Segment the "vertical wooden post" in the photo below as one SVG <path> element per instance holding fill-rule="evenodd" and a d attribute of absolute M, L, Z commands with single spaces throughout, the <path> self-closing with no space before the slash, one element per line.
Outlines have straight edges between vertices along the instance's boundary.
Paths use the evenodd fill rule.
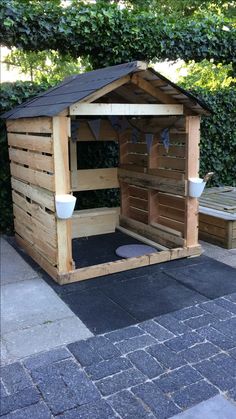
<path fill-rule="evenodd" d="M 185 179 L 187 180 L 192 177 L 198 177 L 199 167 L 199 154 L 200 132 L 200 116 L 187 116 L 186 119 L 186 129 L 188 136 L 186 147 L 186 162 Z M 197 198 L 192 198 L 188 196 L 186 197 L 185 216 L 185 236 L 187 248 L 198 245 L 198 202 Z"/>
<path fill-rule="evenodd" d="M 54 163 L 55 185 L 55 194 L 65 194 L 70 193 L 71 189 L 70 182 L 69 164 L 68 147 L 68 118 L 64 116 L 53 117 L 53 143 Z M 58 255 L 58 269 L 59 273 L 65 273 L 72 270 L 72 243 L 71 224 L 71 220 L 67 220 L 57 219 L 57 233 Z"/>

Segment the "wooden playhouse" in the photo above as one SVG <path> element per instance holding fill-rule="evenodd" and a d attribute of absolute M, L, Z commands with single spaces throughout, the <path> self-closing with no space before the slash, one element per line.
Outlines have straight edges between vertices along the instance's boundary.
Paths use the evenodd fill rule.
<path fill-rule="evenodd" d="M 188 179 L 198 176 L 199 160 L 200 116 L 210 112 L 206 105 L 150 68 L 143 62 L 133 62 L 69 77 L 57 86 L 2 115 L 7 121 L 15 232 L 18 244 L 58 283 L 64 284 L 179 258 L 198 255 L 202 252 L 198 242 L 198 199 L 188 196 Z M 73 255 L 72 240 L 103 235 L 99 248 L 105 243 L 104 234 L 113 233 L 116 229 L 140 242 L 148 243 L 160 250 L 156 253 L 125 259 L 112 260 L 87 266 L 80 265 L 80 254 Z M 83 191 L 120 188 L 121 208 L 97 208 L 74 211 L 71 219 L 57 219 L 55 207 L 55 196 L 59 194 L 69 194 Z M 119 144 L 119 167 L 79 170 L 77 163 L 77 154 L 80 142 L 86 142 L 91 145 L 95 142 L 114 141 Z"/>

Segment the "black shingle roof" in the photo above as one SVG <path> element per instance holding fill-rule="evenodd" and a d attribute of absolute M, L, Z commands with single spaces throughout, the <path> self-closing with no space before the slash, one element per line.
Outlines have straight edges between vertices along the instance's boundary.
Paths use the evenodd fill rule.
<path fill-rule="evenodd" d="M 100 69 L 81 74 L 68 77 L 56 86 L 21 104 L 9 111 L 0 116 L 7 119 L 15 119 L 27 117 L 54 116 L 58 114 L 68 107 L 102 88 L 126 75 L 128 75 L 139 70 L 139 62 L 137 61 Z M 184 93 L 186 97 L 198 104 L 206 111 L 210 111 L 207 105 L 192 95 L 188 92 L 172 83 L 156 72 L 152 68 L 152 72 L 162 79 L 166 80 L 170 86 L 174 86 L 179 92 Z"/>

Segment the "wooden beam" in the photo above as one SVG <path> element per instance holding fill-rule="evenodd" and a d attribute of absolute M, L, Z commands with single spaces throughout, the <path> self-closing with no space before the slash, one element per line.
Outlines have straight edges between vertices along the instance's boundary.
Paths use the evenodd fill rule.
<path fill-rule="evenodd" d="M 191 116 L 186 118 L 186 130 L 188 133 L 188 140 L 186 144 L 186 171 L 185 169 L 186 180 L 192 177 L 198 177 L 199 167 L 199 154 L 200 132 L 200 116 Z M 186 197 L 185 220 L 185 235 L 187 246 L 196 246 L 198 243 L 198 199 L 190 197 Z"/>
<path fill-rule="evenodd" d="M 73 178 L 73 182 L 72 189 L 75 191 L 80 191 L 93 190 L 104 189 L 119 188 L 119 184 L 117 174 L 117 168 L 106 168 L 104 169 L 91 169 L 77 170 L 76 174 Z"/>
<path fill-rule="evenodd" d="M 173 105 L 151 104 L 132 104 L 122 103 L 118 104 L 90 103 L 79 103 L 71 106 L 70 109 L 70 115 L 107 115 L 131 115 L 135 116 L 148 115 L 183 115 L 183 105 Z"/>
<path fill-rule="evenodd" d="M 70 185 L 69 172 L 68 138 L 68 122 L 67 117 L 57 117 L 53 117 L 53 140 L 54 162 L 55 184 L 55 194 L 66 194 L 70 193 L 71 187 Z M 73 265 L 72 256 L 71 224 L 71 220 L 67 220 L 57 219 L 57 234 L 58 256 L 58 269 L 59 273 L 71 271 Z"/>
<path fill-rule="evenodd" d="M 149 82 L 141 77 L 137 74 L 134 74 L 131 78 L 131 82 L 150 95 L 159 101 L 165 104 L 180 104 L 177 100 L 166 94 L 159 89 L 155 87 Z"/>
<path fill-rule="evenodd" d="M 75 211 L 72 218 L 72 238 L 84 237 L 110 233 L 114 232 L 119 218 L 119 207 L 115 208 L 98 208 L 86 210 Z"/>
<path fill-rule="evenodd" d="M 142 242 L 159 250 L 167 250 L 168 248 L 157 243 L 138 234 L 132 231 L 122 227 L 121 226 L 117 226 L 116 229 L 127 235 L 136 239 Z"/>

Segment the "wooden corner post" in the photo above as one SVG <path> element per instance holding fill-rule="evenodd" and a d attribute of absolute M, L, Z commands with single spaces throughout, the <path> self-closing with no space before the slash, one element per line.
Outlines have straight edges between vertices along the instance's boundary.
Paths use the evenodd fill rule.
<path fill-rule="evenodd" d="M 186 116 L 186 129 L 188 136 L 186 147 L 186 165 L 185 176 L 187 182 L 190 177 L 199 177 L 199 154 L 200 132 L 200 116 Z M 197 198 L 193 198 L 188 196 L 186 198 L 186 208 L 185 215 L 186 213 L 185 224 L 185 235 L 186 243 L 187 247 L 193 247 L 198 245 L 198 202 Z"/>
<path fill-rule="evenodd" d="M 67 194 L 71 192 L 70 179 L 69 166 L 68 143 L 68 118 L 64 116 L 53 117 L 53 144 L 54 162 L 55 184 L 55 194 Z M 57 266 L 59 275 L 68 272 L 72 269 L 72 243 L 71 224 L 71 220 L 67 220 L 57 219 L 57 236 L 58 258 Z"/>

